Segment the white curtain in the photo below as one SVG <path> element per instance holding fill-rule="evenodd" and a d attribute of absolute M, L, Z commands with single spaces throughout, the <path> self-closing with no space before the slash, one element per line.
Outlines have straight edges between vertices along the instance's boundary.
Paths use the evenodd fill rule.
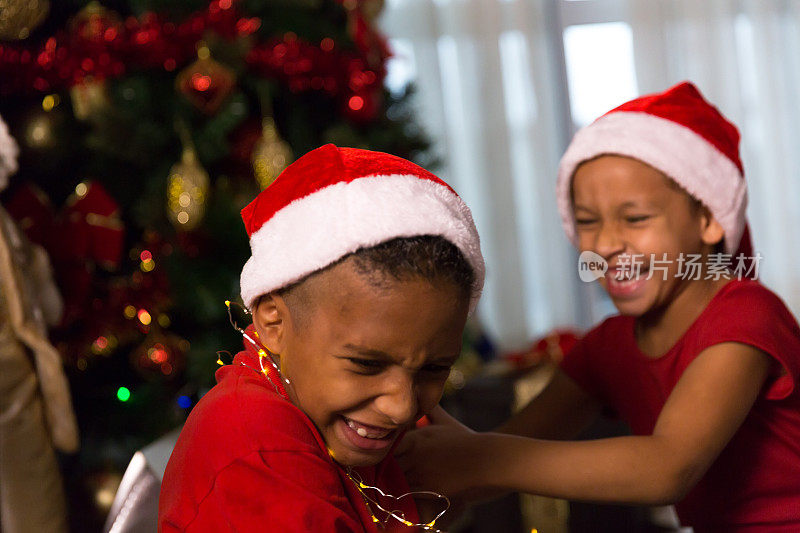
<path fill-rule="evenodd" d="M 560 0 L 389 0 L 380 23 L 417 84 L 417 116 L 435 141 L 434 148 L 445 162 L 437 172 L 459 192 L 474 212 L 488 267 L 486 291 L 478 312 L 485 327 L 502 348 L 518 348 L 537 335 L 563 325 L 589 326 L 611 309 L 595 284 L 587 286 L 578 280 L 575 253 L 563 235 L 555 205 L 554 184 L 558 161 L 573 131 L 563 46 L 563 14 L 579 12 L 582 6 L 595 13 L 602 12 L 603 0 L 576 2 Z M 632 29 L 637 87 L 641 93 L 659 91 L 683 79 L 690 79 L 739 126 L 743 136 L 743 158 L 750 190 L 749 217 L 757 251 L 762 254 L 762 278 L 798 312 L 800 308 L 800 109 L 800 2 L 785 0 L 613 0 L 614 10 Z"/>
<path fill-rule="evenodd" d="M 763 257 L 761 264 L 762 281 L 780 295 L 798 316 L 800 312 L 800 148 L 800 2 L 789 0 L 630 0 L 631 24 L 634 36 L 634 51 L 639 88 L 643 92 L 655 91 L 683 79 L 690 79 L 738 126 L 742 135 L 742 156 L 749 192 L 748 215 L 755 247 Z"/>

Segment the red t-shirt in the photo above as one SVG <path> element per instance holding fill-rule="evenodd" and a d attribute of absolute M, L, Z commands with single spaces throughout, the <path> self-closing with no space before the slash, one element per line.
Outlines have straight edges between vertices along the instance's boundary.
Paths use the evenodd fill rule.
<path fill-rule="evenodd" d="M 775 373 L 767 382 L 743 424 L 702 479 L 676 507 L 683 526 L 694 526 L 696 531 L 800 532 L 800 394 L 796 386 L 800 372 L 800 330 L 796 321 L 779 298 L 756 281 L 734 279 L 723 287 L 678 342 L 660 358 L 649 358 L 638 349 L 634 332 L 635 317 L 612 316 L 587 334 L 565 358 L 561 365 L 566 374 L 599 400 L 616 411 L 631 427 L 635 435 L 650 435 L 668 397 L 687 366 L 706 348 L 724 342 L 736 342 L 753 346 L 776 359 Z"/>
<path fill-rule="evenodd" d="M 321 436 L 309 418 L 277 391 L 275 386 L 259 372 L 257 355 L 251 348 L 235 356 L 233 364 L 218 369 L 216 376 L 218 384 L 198 402 L 188 418 L 166 468 L 159 498 L 159 532 L 252 532 L 309 533 L 379 532 L 362 497 L 343 469 L 331 459 Z M 364 481 L 394 495 L 405 494 L 409 489 L 402 472 L 391 454 L 375 467 L 356 469 Z M 413 499 L 409 497 L 391 507 L 405 513 L 406 520 L 419 522 Z M 390 518 L 382 532 L 407 532 L 411 529 Z"/>

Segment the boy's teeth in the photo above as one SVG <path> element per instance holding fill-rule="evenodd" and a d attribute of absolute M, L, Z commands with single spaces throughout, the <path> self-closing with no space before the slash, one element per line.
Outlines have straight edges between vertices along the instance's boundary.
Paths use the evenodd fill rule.
<path fill-rule="evenodd" d="M 352 429 L 360 436 L 365 438 L 378 439 L 386 437 L 390 432 L 390 430 L 369 430 L 353 421 L 354 420 L 347 419 L 347 425 Z"/>

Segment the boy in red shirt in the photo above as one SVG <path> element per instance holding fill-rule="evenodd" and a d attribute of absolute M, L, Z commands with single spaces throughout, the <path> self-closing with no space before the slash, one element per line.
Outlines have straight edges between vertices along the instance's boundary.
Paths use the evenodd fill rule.
<path fill-rule="evenodd" d="M 746 188 L 738 152 L 739 133 L 690 83 L 683 83 L 665 92 L 638 98 L 608 113 L 577 133 L 561 162 L 557 190 L 565 232 L 585 257 L 608 266 L 596 275 L 620 313 L 594 328 L 565 358 L 550 387 L 496 433 L 475 434 L 451 421 L 415 432 L 406 459 L 410 480 L 455 497 L 481 487 L 524 491 L 576 500 L 649 504 L 675 503 L 681 522 L 698 532 L 800 532 L 800 393 L 796 385 L 800 372 L 800 328 L 780 299 L 753 279 L 758 258 L 753 259 L 745 218 Z M 634 436 L 579 442 L 555 442 L 573 437 L 597 415 L 602 405 L 612 408 L 631 425 Z"/>
<path fill-rule="evenodd" d="M 217 373 L 218 384 L 202 398 L 188 418 L 166 469 L 160 496 L 159 531 L 212 531 L 351 532 L 436 530 L 432 522 L 422 526 L 404 478 L 390 451 L 404 432 L 438 403 L 450 368 L 460 352 L 463 327 L 481 292 L 485 272 L 477 232 L 467 207 L 448 185 L 418 166 L 392 155 L 325 145 L 299 159 L 242 211 L 253 252 L 241 275 L 242 300 L 252 313 L 253 325 L 243 332 L 245 349 Z"/>

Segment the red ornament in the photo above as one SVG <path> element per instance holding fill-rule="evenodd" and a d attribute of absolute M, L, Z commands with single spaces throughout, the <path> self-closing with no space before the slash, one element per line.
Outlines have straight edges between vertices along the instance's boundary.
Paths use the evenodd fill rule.
<path fill-rule="evenodd" d="M 206 114 L 211 114 L 215 113 L 232 92 L 235 84 L 235 76 L 232 70 L 219 63 L 210 57 L 206 49 L 201 48 L 200 58 L 185 69 L 180 72 L 176 80 L 176 88 L 182 94 L 194 105 Z"/>

